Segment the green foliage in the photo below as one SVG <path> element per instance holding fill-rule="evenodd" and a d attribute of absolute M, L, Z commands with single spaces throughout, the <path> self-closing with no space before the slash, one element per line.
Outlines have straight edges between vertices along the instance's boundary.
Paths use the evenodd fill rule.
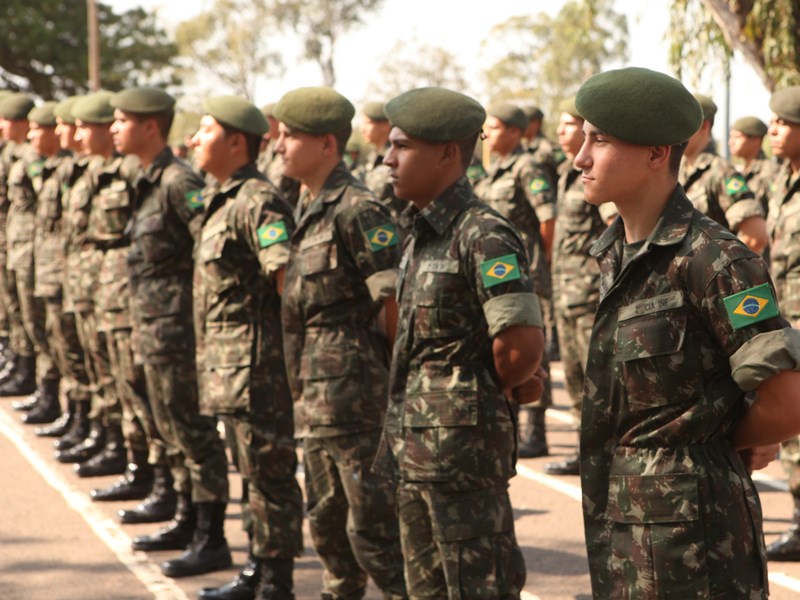
<path fill-rule="evenodd" d="M 627 18 L 613 10 L 613 0 L 570 0 L 554 18 L 545 13 L 513 17 L 493 28 L 489 39 L 483 42 L 483 52 L 490 56 L 499 56 L 484 73 L 485 84 L 490 93 L 490 101 L 513 100 L 537 103 L 546 115 L 554 115 L 559 101 L 575 93 L 582 82 L 611 63 L 624 61 L 627 57 Z"/>
<path fill-rule="evenodd" d="M 71 94 L 84 92 L 88 90 L 87 26 L 87 2 L 80 0 L 4 0 L 0 5 L 0 36 L 4 41 L 0 46 L 0 86 L 34 93 L 46 98 L 56 98 Z M 177 51 L 164 32 L 157 26 L 154 15 L 139 8 L 118 14 L 105 4 L 98 4 L 98 19 L 100 28 L 101 82 L 104 88 L 114 90 L 134 84 L 149 83 L 156 85 L 169 85 L 177 82 L 169 64 Z"/>

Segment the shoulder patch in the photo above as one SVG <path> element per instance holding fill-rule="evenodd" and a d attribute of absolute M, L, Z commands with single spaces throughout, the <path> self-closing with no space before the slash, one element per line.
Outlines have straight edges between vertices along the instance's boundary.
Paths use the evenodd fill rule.
<path fill-rule="evenodd" d="M 466 172 L 467 176 L 471 181 L 475 181 L 476 179 L 480 179 L 486 176 L 487 174 L 484 168 L 481 164 L 473 164 L 468 167 Z"/>
<path fill-rule="evenodd" d="M 483 261 L 480 265 L 481 274 L 484 287 L 488 288 L 498 284 L 519 279 L 521 276 L 516 254 L 510 254 L 504 256 Z"/>
<path fill-rule="evenodd" d="M 530 187 L 530 191 L 534 193 L 541 193 L 546 191 L 550 189 L 550 186 L 547 180 L 542 178 L 536 178 L 531 181 Z"/>
<path fill-rule="evenodd" d="M 190 191 L 185 194 L 185 198 L 190 209 L 195 209 L 202 208 L 204 205 L 201 189 L 196 189 Z"/>
<path fill-rule="evenodd" d="M 373 228 L 366 232 L 366 235 L 370 245 L 370 249 L 374 252 L 396 245 L 398 241 L 398 237 L 395 226 L 390 223 Z"/>
<path fill-rule="evenodd" d="M 748 190 L 747 183 L 743 176 L 739 175 L 734 175 L 726 180 L 725 187 L 726 185 L 726 192 L 730 195 L 736 194 Z"/>
<path fill-rule="evenodd" d="M 43 161 L 38 160 L 29 164 L 27 171 L 28 177 L 32 179 L 37 177 L 42 174 L 43 166 Z"/>
<path fill-rule="evenodd" d="M 266 248 L 276 243 L 289 240 L 285 223 L 282 219 L 281 221 L 263 225 L 257 229 L 260 248 Z"/>
<path fill-rule="evenodd" d="M 778 307 L 769 284 L 765 283 L 736 294 L 723 298 L 726 310 L 733 329 L 740 329 L 779 315 Z"/>

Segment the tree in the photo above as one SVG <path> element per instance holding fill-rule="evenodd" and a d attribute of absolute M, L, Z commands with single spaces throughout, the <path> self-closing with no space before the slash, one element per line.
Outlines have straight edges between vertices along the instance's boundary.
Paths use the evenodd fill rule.
<path fill-rule="evenodd" d="M 0 46 L 0 86 L 28 92 L 49 98 L 88 91 L 87 42 L 87 2 L 75 0 L 4 0 L 0 6 L 0 36 L 4 41 Z M 101 81 L 104 88 L 113 90 L 140 83 L 150 83 L 154 85 L 169 85 L 178 82 L 170 66 L 177 50 L 156 23 L 154 15 L 138 8 L 117 15 L 108 5 L 98 3 L 98 17 L 100 33 Z"/>
<path fill-rule="evenodd" d="M 218 88 L 214 81 L 208 82 L 209 75 L 234 93 L 253 99 L 257 81 L 261 76 L 280 76 L 284 72 L 281 56 L 269 48 L 269 42 L 276 37 L 268 34 L 276 30 L 277 24 L 269 12 L 263 0 L 216 0 L 211 8 L 180 24 L 176 31 L 175 40 L 187 71 L 197 80 L 207 82 L 203 87 Z"/>
<path fill-rule="evenodd" d="M 796 0 L 673 0 L 671 7 L 670 60 L 678 75 L 696 83 L 703 71 L 727 69 L 727 60 L 734 51 L 739 52 L 758 74 L 767 89 L 773 91 L 776 87 L 800 83 L 800 3 Z"/>
<path fill-rule="evenodd" d="M 334 62 L 334 54 L 337 41 L 345 32 L 362 23 L 364 15 L 381 7 L 385 0 L 271 0 L 268 4 L 270 10 L 283 25 L 292 27 L 303 39 L 305 59 L 317 62 L 322 72 L 324 86 L 334 87 L 336 81 Z"/>
<path fill-rule="evenodd" d="M 369 85 L 367 95 L 381 99 L 389 99 L 404 92 L 418 87 L 433 86 L 445 87 L 456 90 L 466 92 L 467 85 L 464 76 L 464 70 L 453 54 L 442 48 L 422 43 L 417 39 L 397 41 L 390 51 L 382 57 L 377 76 Z"/>
<path fill-rule="evenodd" d="M 570 0 L 554 18 L 546 14 L 515 16 L 492 28 L 489 39 L 482 44 L 484 54 L 496 59 L 484 73 L 484 79 L 492 101 L 509 100 L 536 102 L 546 114 L 554 114 L 561 100 L 575 93 L 582 82 L 611 63 L 624 61 L 627 57 L 627 18 L 612 9 L 613 0 Z"/>

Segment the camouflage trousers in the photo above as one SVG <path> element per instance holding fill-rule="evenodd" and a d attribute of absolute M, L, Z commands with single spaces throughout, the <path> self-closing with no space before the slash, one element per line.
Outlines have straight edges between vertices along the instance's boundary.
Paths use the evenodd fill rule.
<path fill-rule="evenodd" d="M 147 454 L 149 463 L 166 465 L 166 446 L 157 428 L 147 396 L 145 376 L 142 365 L 135 364 L 130 329 L 118 329 L 106 332 L 111 372 L 115 383 L 122 410 L 122 429 L 128 451 L 138 454 Z"/>
<path fill-rule="evenodd" d="M 575 312 L 557 307 L 555 311 L 556 323 L 558 334 L 561 359 L 564 372 L 565 386 L 572 402 L 572 413 L 575 423 L 579 423 L 583 396 L 583 389 L 590 342 L 596 307 L 589 307 L 585 310 Z"/>
<path fill-rule="evenodd" d="M 440 491 L 401 484 L 397 492 L 401 536 L 409 598 L 416 599 L 477 600 L 519 599 L 526 577 L 525 562 L 515 537 L 513 517 L 507 486 L 469 491 Z"/>
<path fill-rule="evenodd" d="M 372 473 L 371 464 L 375 456 L 381 433 L 380 429 L 327 438 L 305 438 L 304 443 L 304 459 L 307 512 L 312 540 L 323 565 L 323 589 L 338 599 L 347 600 L 362 598 L 366 590 L 367 576 L 371 577 L 387 599 L 406 598 L 394 485 Z"/>
<path fill-rule="evenodd" d="M 94 420 L 99 420 L 106 424 L 122 424 L 122 413 L 111 368 L 108 352 L 108 343 L 104 332 L 98 331 L 96 316 L 92 307 L 75 311 L 75 319 L 79 340 L 84 352 L 86 369 L 91 391 L 91 408 L 89 416 Z"/>
<path fill-rule="evenodd" d="M 85 357 L 78 336 L 76 321 L 74 313 L 64 312 L 61 297 L 50 297 L 45 299 L 46 327 L 55 359 L 62 376 L 61 385 L 68 399 L 77 402 L 89 402 L 91 398 L 91 389 L 86 368 Z"/>
<path fill-rule="evenodd" d="M 49 335 L 47 329 L 45 301 L 41 298 L 35 297 L 34 292 L 35 283 L 33 270 L 23 269 L 14 271 L 17 291 L 24 330 L 32 343 L 36 358 L 36 371 L 37 381 L 56 380 L 61 378 L 50 345 Z"/>
<path fill-rule="evenodd" d="M 8 322 L 8 326 L 11 351 L 20 356 L 29 357 L 34 355 L 34 345 L 25 328 L 23 323 L 23 319 L 19 299 L 15 272 L 3 269 L 2 280 L 0 283 L 3 287 L 2 291 Z"/>
<path fill-rule="evenodd" d="M 176 356 L 171 362 L 160 364 L 144 363 L 144 370 L 148 396 L 157 428 L 166 445 L 167 461 L 175 481 L 175 491 L 186 494 L 190 488 L 193 502 L 227 502 L 229 489 L 228 482 L 228 465 L 224 444 L 216 428 L 216 419 L 200 415 L 197 391 L 197 375 L 194 360 L 183 360 Z"/>
<path fill-rule="evenodd" d="M 788 479 L 789 491 L 794 495 L 800 495 L 800 435 L 785 441 L 781 444 L 780 459 L 783 467 L 787 474 Z"/>
<path fill-rule="evenodd" d="M 302 492 L 296 478 L 297 463 L 296 444 L 294 438 L 283 438 L 274 432 L 274 426 L 251 414 L 225 416 L 226 433 L 233 437 L 237 467 L 243 478 L 243 485 L 246 489 L 247 507 L 251 524 L 252 542 L 252 551 L 255 556 L 263 558 L 288 558 L 299 556 L 303 549 L 302 531 L 303 505 Z"/>

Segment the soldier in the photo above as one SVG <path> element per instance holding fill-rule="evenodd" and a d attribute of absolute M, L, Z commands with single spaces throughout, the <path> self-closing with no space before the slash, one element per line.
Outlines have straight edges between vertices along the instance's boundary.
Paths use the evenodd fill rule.
<path fill-rule="evenodd" d="M 552 182 L 558 180 L 558 166 L 567 158 L 559 146 L 548 139 L 544 134 L 542 128 L 544 115 L 541 109 L 534 105 L 526 105 L 521 107 L 528 120 L 527 125 L 523 132 L 524 148 L 532 154 L 536 162 L 548 171 Z"/>
<path fill-rule="evenodd" d="M 278 123 L 273 114 L 274 103 L 262 106 L 261 111 L 269 123 L 269 130 L 264 134 L 259 157 L 257 163 L 258 168 L 279 190 L 284 198 L 292 207 L 296 206 L 300 192 L 300 184 L 298 180 L 285 175 L 283 162 L 279 154 L 274 150 L 278 134 Z"/>
<path fill-rule="evenodd" d="M 313 544 L 324 566 L 322 598 L 330 600 L 364 597 L 368 574 L 388 599 L 406 598 L 394 489 L 388 482 L 371 472 L 370 466 L 377 449 L 386 408 L 389 351 L 397 320 L 394 293 L 399 255 L 399 234 L 388 210 L 350 173 L 342 160 L 355 109 L 347 99 L 329 88 L 296 88 L 282 97 L 273 110 L 280 126 L 275 149 L 283 158 L 286 175 L 299 179 L 305 188 L 296 208 L 296 228 L 290 239 L 290 258 L 286 272 L 282 311 L 286 364 L 295 405 L 295 436 L 304 440 L 303 453 L 308 516 Z"/>
<path fill-rule="evenodd" d="M 362 108 L 363 118 L 360 128 L 360 132 L 366 142 L 372 146 L 373 150 L 366 158 L 364 164 L 364 183 L 390 211 L 394 219 L 398 220 L 400 213 L 406 208 L 407 203 L 395 197 L 391 182 L 389 169 L 383 163 L 383 159 L 389 148 L 388 138 L 391 126 L 383 111 L 384 102 L 372 102 L 365 104 Z"/>
<path fill-rule="evenodd" d="M 593 594 L 597 598 L 766 598 L 768 594 L 761 511 L 748 469 L 764 467 L 774 456 L 775 443 L 800 430 L 799 374 L 790 371 L 797 363 L 799 337 L 779 314 L 765 263 L 730 232 L 695 209 L 676 180 L 682 149 L 703 121 L 702 108 L 678 80 L 646 69 L 628 68 L 592 76 L 579 90 L 575 105 L 584 118 L 585 141 L 574 162 L 582 171 L 586 200 L 594 206 L 613 201 L 621 215 L 591 248 L 602 270 L 601 296 L 591 341 L 581 427 L 581 475 L 585 529 Z"/>
<path fill-rule="evenodd" d="M 524 151 L 521 145 L 522 134 L 529 121 L 522 110 L 512 104 L 500 103 L 489 107 L 485 125 L 486 143 L 493 157 L 487 176 L 475 185 L 475 194 L 514 225 L 524 242 L 531 265 L 531 274 L 539 301 L 551 299 L 551 284 L 549 266 L 555 220 L 556 188 L 547 171 L 535 162 L 533 155 Z M 552 389 L 548 378 L 542 400 L 521 408 L 527 420 L 521 428 L 518 452 L 520 459 L 546 456 L 548 452 L 545 425 L 545 408 L 552 404 Z M 542 368 L 549 374 L 549 364 L 546 354 L 542 360 Z"/>
<path fill-rule="evenodd" d="M 731 127 L 729 134 L 729 148 L 732 156 L 740 161 L 739 171 L 745 178 L 748 187 L 762 204 L 765 213 L 767 215 L 771 183 L 776 170 L 776 164 L 765 157 L 762 149 L 763 139 L 768 130 L 768 126 L 756 117 L 746 116 L 736 120 Z"/>
<path fill-rule="evenodd" d="M 529 402 L 541 396 L 543 371 L 537 371 L 544 345 L 541 315 L 531 279 L 525 245 L 510 223 L 475 197 L 465 174 L 486 113 L 476 100 L 442 88 L 421 88 L 401 95 L 386 103 L 385 111 L 393 127 L 390 137 L 392 148 L 384 160 L 391 170 L 396 195 L 414 204 L 402 214 L 409 235 L 401 264 L 399 329 L 392 358 L 388 408 L 381 451 L 375 465 L 397 480 L 398 507 L 409 597 L 418 598 L 518 598 L 525 581 L 524 560 L 516 541 L 507 482 L 514 474 L 516 435 L 512 402 Z"/>
<path fill-rule="evenodd" d="M 774 155 L 784 161 L 773 177 L 773 188 L 770 200 L 768 225 L 771 241 L 771 273 L 774 280 L 782 313 L 794 327 L 800 327 L 800 262 L 798 258 L 798 234 L 800 227 L 797 210 L 800 204 L 800 85 L 785 88 L 775 93 L 769 103 L 773 114 L 769 128 L 769 140 Z M 794 438 L 785 442 L 781 449 L 781 462 L 788 475 L 789 489 L 794 505 L 792 524 L 789 530 L 767 547 L 768 560 L 785 561 L 800 561 L 800 438 Z"/>
<path fill-rule="evenodd" d="M 255 165 L 261 138 L 270 126 L 257 107 L 234 95 L 208 99 L 204 104 L 205 113 L 192 143 L 197 164 L 214 179 L 203 191 L 205 210 L 201 238 L 196 248 L 193 292 L 201 409 L 205 413 L 227 416 L 226 427 L 233 429 L 238 465 L 245 483 L 253 524 L 248 561 L 233 582 L 219 588 L 201 590 L 200 599 L 229 600 L 245 596 L 268 600 L 293 600 L 293 561 L 302 551 L 302 493 L 295 477 L 297 466 L 294 436 L 293 407 L 283 357 L 279 288 L 289 256 L 289 239 L 293 230 L 291 208 Z"/>
<path fill-rule="evenodd" d="M 700 94 L 695 94 L 695 98 L 703 108 L 703 124 L 688 142 L 683 158 L 679 175 L 679 181 L 696 208 L 725 227 L 738 234 L 751 250 L 758 253 L 763 252 L 768 242 L 764 212 L 759 200 L 755 198 L 742 175 L 731 165 L 721 158 L 707 151 L 711 138 L 711 132 L 717 107 L 710 97 Z"/>
<path fill-rule="evenodd" d="M 128 257 L 136 354 L 144 366 L 147 392 L 159 432 L 167 444 L 178 500 L 175 521 L 152 535 L 133 538 L 133 548 L 138 550 L 187 549 L 177 558 L 165 562 L 160 566 L 167 577 L 182 577 L 228 568 L 232 561 L 224 531 L 224 519 L 228 496 L 227 460 L 214 418 L 200 415 L 197 391 L 197 378 L 192 309 L 192 248 L 199 236 L 203 213 L 202 180 L 187 163 L 174 157 L 166 141 L 174 113 L 174 99 L 160 89 L 141 87 L 121 91 L 112 98 L 116 119 L 111 129 L 117 151 L 138 157 L 142 168 L 134 184 L 135 209 L 131 226 L 131 245 Z M 190 481 L 186 481 L 184 468 L 190 473 Z"/>
<path fill-rule="evenodd" d="M 613 205 L 594 206 L 585 202 L 581 174 L 573 162 L 583 140 L 582 130 L 583 120 L 576 111 L 573 96 L 562 103 L 558 130 L 559 142 L 568 158 L 560 165 L 553 251 L 551 266 L 555 317 L 566 388 L 572 403 L 572 415 L 576 423 L 580 423 L 581 408 L 590 337 L 598 302 L 600 273 L 597 264 L 589 255 L 590 247 L 606 228 L 606 223 L 616 215 Z M 554 475 L 577 475 L 579 471 L 579 455 L 577 451 L 563 460 L 545 464 L 545 472 Z"/>

